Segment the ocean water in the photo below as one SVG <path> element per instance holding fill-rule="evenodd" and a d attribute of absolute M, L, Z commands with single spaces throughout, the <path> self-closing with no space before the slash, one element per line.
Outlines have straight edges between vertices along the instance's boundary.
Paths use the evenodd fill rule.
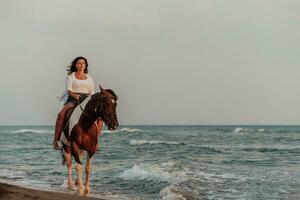
<path fill-rule="evenodd" d="M 92 196 L 99 196 L 109 199 L 258 199 L 300 199 L 300 127 L 296 126 L 121 126 L 117 131 L 111 132 L 104 129 L 100 141 L 100 151 L 95 154 L 93 164 L 91 182 Z M 60 152 L 52 149 L 53 126 L 13 126 L 7 127 L 1 126 L 0 131 L 0 181 L 8 182 L 18 185 L 42 189 L 68 192 L 66 179 L 67 173 L 66 166 L 62 166 Z M 75 168 L 73 174 L 73 179 L 77 178 Z"/>

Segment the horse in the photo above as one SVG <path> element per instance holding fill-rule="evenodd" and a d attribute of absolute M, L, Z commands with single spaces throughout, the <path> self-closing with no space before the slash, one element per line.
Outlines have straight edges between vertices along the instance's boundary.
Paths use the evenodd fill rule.
<path fill-rule="evenodd" d="M 74 157 L 76 162 L 75 168 L 77 173 L 76 185 L 81 196 L 90 193 L 90 180 L 93 156 L 98 149 L 98 137 L 100 136 L 102 127 L 98 127 L 97 122 L 101 119 L 107 126 L 109 130 L 115 130 L 119 125 L 116 112 L 117 102 L 118 97 L 111 89 L 104 89 L 99 85 L 101 91 L 88 97 L 79 105 L 73 110 L 71 115 L 68 121 L 64 120 L 67 125 L 65 125 L 60 140 L 62 144 L 62 154 L 68 170 L 68 189 L 73 190 L 74 186 L 72 180 L 72 157 Z M 85 169 L 86 173 L 85 185 L 83 185 L 82 178 L 83 175 L 81 162 L 84 152 L 87 152 L 87 157 Z"/>

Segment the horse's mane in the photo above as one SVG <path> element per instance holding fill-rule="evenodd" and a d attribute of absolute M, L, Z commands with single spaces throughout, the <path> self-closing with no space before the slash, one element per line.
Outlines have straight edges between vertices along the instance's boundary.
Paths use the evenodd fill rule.
<path fill-rule="evenodd" d="M 118 97 L 113 90 L 109 89 L 105 89 L 105 91 L 109 92 L 115 99 L 116 101 L 118 98 Z M 93 93 L 92 97 L 97 96 L 102 93 L 100 92 L 98 92 L 94 94 Z"/>

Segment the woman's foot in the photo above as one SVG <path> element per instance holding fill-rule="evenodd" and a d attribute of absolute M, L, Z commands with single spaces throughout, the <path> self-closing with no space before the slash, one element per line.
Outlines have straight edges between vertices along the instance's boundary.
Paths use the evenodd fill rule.
<path fill-rule="evenodd" d="M 59 141 L 54 141 L 53 144 L 53 149 L 57 150 L 61 150 L 60 149 L 58 142 Z"/>

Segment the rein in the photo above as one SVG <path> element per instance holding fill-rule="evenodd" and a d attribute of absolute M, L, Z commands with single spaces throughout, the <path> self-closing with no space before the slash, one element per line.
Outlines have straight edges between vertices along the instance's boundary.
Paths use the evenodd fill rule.
<path fill-rule="evenodd" d="M 104 110 L 102 110 L 103 106 L 103 101 L 105 97 L 103 97 L 101 102 L 100 104 L 100 108 L 98 113 L 96 108 L 95 111 L 96 112 L 92 114 L 87 113 L 82 107 L 80 103 L 79 105 L 80 109 L 81 109 L 83 114 L 91 118 L 93 118 L 95 113 L 96 116 L 98 116 L 96 117 L 103 120 L 105 121 L 109 121 L 109 120 L 108 116 L 115 115 L 117 115 L 115 111 L 114 113 L 104 112 L 106 111 L 102 112 Z M 103 113 L 104 117 L 103 119 L 101 117 L 101 112 Z"/>
<path fill-rule="evenodd" d="M 91 118 L 95 117 L 94 116 L 88 113 L 82 108 L 81 103 L 79 106 L 82 111 L 83 114 Z M 97 118 L 100 118 L 100 114 L 103 106 L 103 102 L 101 102 L 101 105 L 100 110 L 99 113 L 98 113 L 95 111 L 94 115 L 95 113 L 97 117 L 98 116 Z"/>

